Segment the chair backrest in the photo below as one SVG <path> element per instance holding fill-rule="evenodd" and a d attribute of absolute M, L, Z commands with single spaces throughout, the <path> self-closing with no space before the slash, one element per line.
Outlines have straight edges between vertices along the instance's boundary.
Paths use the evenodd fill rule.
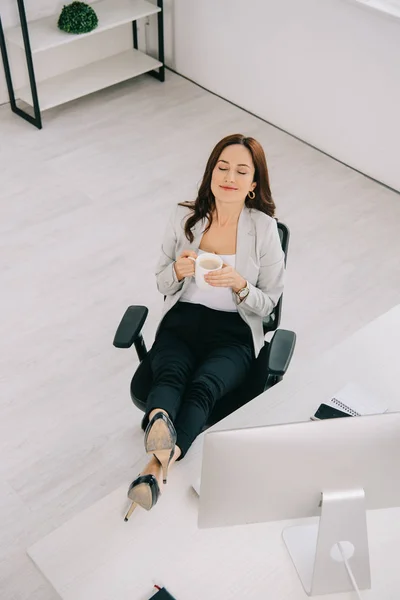
<path fill-rule="evenodd" d="M 275 331 L 279 326 L 281 318 L 282 304 L 282 295 L 276 306 L 270 315 L 263 320 L 263 325 L 264 333 L 267 333 L 269 331 Z M 290 232 L 287 226 L 281 222 L 277 222 L 277 225 L 282 247 L 283 251 L 285 255 L 285 266 L 286 264 L 289 244 Z"/>

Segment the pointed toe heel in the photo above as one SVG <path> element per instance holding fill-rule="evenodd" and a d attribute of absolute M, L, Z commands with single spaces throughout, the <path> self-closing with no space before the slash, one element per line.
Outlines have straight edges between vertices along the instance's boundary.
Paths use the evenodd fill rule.
<path fill-rule="evenodd" d="M 177 436 L 173 423 L 165 413 L 159 412 L 152 418 L 147 427 L 145 433 L 145 449 L 148 454 L 153 454 L 162 466 L 163 478 L 163 484 L 167 483 L 168 468 L 171 460 L 174 455 Z"/>
<path fill-rule="evenodd" d="M 156 477 L 153 475 L 144 475 L 136 478 L 131 484 L 128 490 L 128 497 L 132 502 L 130 507 L 124 518 L 124 521 L 128 521 L 133 512 L 138 505 L 148 511 L 152 509 L 158 500 L 160 495 L 160 489 Z"/>

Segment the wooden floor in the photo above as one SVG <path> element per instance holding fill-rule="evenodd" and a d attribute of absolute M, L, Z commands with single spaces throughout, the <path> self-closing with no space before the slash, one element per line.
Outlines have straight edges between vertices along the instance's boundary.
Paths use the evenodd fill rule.
<path fill-rule="evenodd" d="M 292 231 L 282 326 L 296 330 L 299 342 L 293 363 L 300 367 L 400 301 L 400 196 L 177 76 L 168 72 L 165 85 L 146 76 L 45 113 L 43 131 L 38 131 L 2 107 L 0 111 L 0 286 L 1 293 L 0 418 L 0 596 L 6 600 L 55 600 L 58 596 L 27 557 L 24 549 L 137 474 L 143 459 L 140 415 L 129 400 L 129 379 L 137 363 L 134 352 L 113 349 L 112 339 L 120 318 L 128 304 L 143 303 L 151 308 L 144 334 L 150 346 L 160 314 L 162 299 L 156 290 L 153 272 L 160 246 L 151 241 L 160 238 L 173 203 L 193 198 L 211 148 L 224 135 L 238 131 L 257 137 L 266 149 L 273 192 L 280 217 Z"/>

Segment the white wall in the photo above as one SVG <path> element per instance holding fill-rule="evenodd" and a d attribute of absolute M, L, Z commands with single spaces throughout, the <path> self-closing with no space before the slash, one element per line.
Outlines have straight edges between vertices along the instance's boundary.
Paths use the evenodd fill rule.
<path fill-rule="evenodd" d="M 359 170 L 400 191 L 400 22 L 346 0 L 174 0 L 174 61 L 176 70 L 212 91 L 251 111 Z"/>
<path fill-rule="evenodd" d="M 166 64 L 210 90 L 275 124 L 368 175 L 400 191 L 400 22 L 347 0 L 164 0 Z M 132 47 L 132 26 L 128 25 L 34 57 L 38 79 Z M 25 0 L 29 20 L 61 10 L 64 0 Z M 16 88 L 26 83 L 26 70 L 23 54 L 12 52 L 13 71 Z M 0 10 L 5 26 L 18 23 L 16 0 L 0 0 Z M 154 53 L 156 45 L 156 17 L 152 17 L 148 33 L 148 49 Z M 0 68 L 0 103 L 9 100 Z M 139 39 L 144 43 L 144 25 Z"/>

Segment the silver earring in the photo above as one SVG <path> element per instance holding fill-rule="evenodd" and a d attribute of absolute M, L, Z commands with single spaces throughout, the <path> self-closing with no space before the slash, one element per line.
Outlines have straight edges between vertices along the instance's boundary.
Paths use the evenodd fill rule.
<path fill-rule="evenodd" d="M 248 193 L 248 197 L 252 200 L 254 200 L 256 195 L 255 196 L 255 192 L 253 191 L 249 191 Z"/>

